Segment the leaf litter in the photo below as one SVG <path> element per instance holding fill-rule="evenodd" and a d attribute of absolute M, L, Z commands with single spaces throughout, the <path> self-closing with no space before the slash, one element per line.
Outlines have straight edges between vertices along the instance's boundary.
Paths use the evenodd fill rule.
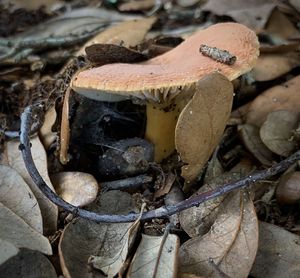
<path fill-rule="evenodd" d="M 49 179 L 49 173 L 58 194 L 71 203 L 102 213 L 125 214 L 139 211 L 136 206 L 149 210 L 165 204 L 175 206 L 184 199 L 183 188 L 187 198 L 214 188 L 233 179 L 249 175 L 249 171 L 271 166 L 298 148 L 299 136 L 299 27 L 296 1 L 289 1 L 290 5 L 277 1 L 210 1 L 183 1 L 156 3 L 149 1 L 116 2 L 106 9 L 84 1 L 81 9 L 69 3 L 67 10 L 63 1 L 46 1 L 45 17 L 17 29 L 13 26 L 6 31 L 7 39 L 1 38 L 0 64 L 4 67 L 1 71 L 0 118 L 0 180 L 1 222 L 5 223 L 0 230 L 0 271 L 8 277 L 37 276 L 56 277 L 62 273 L 67 277 L 100 277 L 117 275 L 131 277 L 149 276 L 154 277 L 227 277 L 281 277 L 287 275 L 298 278 L 300 272 L 296 265 L 299 227 L 298 202 L 295 192 L 299 192 L 298 181 L 299 165 L 270 181 L 255 182 L 250 191 L 255 198 L 253 202 L 246 191 L 241 190 L 210 201 L 178 214 L 165 219 L 155 219 L 151 221 L 119 224 L 98 224 L 66 214 L 42 195 L 26 171 L 20 154 L 18 140 L 8 140 L 11 134 L 18 134 L 18 117 L 22 109 L 35 100 L 46 102 L 51 109 L 47 111 L 38 135 L 31 138 L 33 158 L 47 184 L 54 190 Z M 131 117 L 131 123 L 146 116 L 127 102 L 109 104 L 99 128 L 104 130 L 105 144 L 100 135 L 96 144 L 77 145 L 73 142 L 65 147 L 65 165 L 61 165 L 57 159 L 57 151 L 69 132 L 77 111 L 72 98 L 64 100 L 70 104 L 68 113 L 61 114 L 61 92 L 56 100 L 47 97 L 54 91 L 66 88 L 72 76 L 64 76 L 64 70 L 73 63 L 68 57 L 87 54 L 98 63 L 132 62 L 160 52 L 152 52 L 152 45 L 164 52 L 173 48 L 172 39 L 161 34 L 181 34 L 179 39 L 185 38 L 194 30 L 225 20 L 224 16 L 251 27 L 259 35 L 261 54 L 252 72 L 241 80 L 234 80 L 234 91 L 226 89 L 215 76 L 207 84 L 207 93 L 204 87 L 190 99 L 177 123 L 178 153 L 159 164 L 151 161 L 143 168 L 150 181 L 137 188 L 122 189 L 134 195 L 114 190 L 108 193 L 101 190 L 101 184 L 128 180 L 134 184 L 138 171 L 128 171 L 119 181 L 110 175 L 104 177 L 96 166 L 100 157 L 110 154 L 110 148 L 119 153 L 119 140 L 128 140 L 121 135 L 123 128 L 117 122 Z M 243 114 L 233 114 L 229 120 L 233 95 L 235 109 Z M 167 236 L 163 232 L 169 221 L 174 224 Z M 234 136 L 222 136 L 230 124 Z M 253 203 L 261 220 L 266 220 L 277 225 L 258 222 Z M 217 98 L 218 91 L 226 93 L 228 99 Z M 116 112 L 122 114 L 117 121 L 109 116 Z M 84 57 L 80 66 L 93 66 Z M 148 18 L 142 15 L 146 10 L 156 16 Z M 68 124 L 59 132 L 61 118 Z M 33 9 L 29 14 L 38 16 L 41 12 Z M 59 82 L 52 76 L 56 71 L 60 74 Z M 5 6 L 10 17 L 14 8 Z M 78 127 L 89 137 L 86 127 Z M 47 88 L 45 80 L 56 85 Z M 127 10 L 128 14 L 120 13 L 115 10 Z M 50 262 L 43 254 L 51 255 L 53 251 Z M 143 138 L 143 128 L 137 134 Z M 221 113 L 220 122 L 214 118 Z M 209 100 L 205 93 L 216 98 Z M 24 12 L 27 6 L 18 7 Z M 132 127 L 128 125 L 127 135 Z M 60 263 L 55 262 L 59 255 Z M 33 4 L 39 6 L 39 0 Z"/>

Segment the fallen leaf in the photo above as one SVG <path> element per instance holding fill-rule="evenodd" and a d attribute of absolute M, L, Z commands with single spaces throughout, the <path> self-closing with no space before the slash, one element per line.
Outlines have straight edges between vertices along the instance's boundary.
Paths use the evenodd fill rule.
<path fill-rule="evenodd" d="M 51 180 L 53 184 L 58 195 L 67 202 L 75 206 L 84 206 L 89 204 L 93 202 L 96 198 L 98 191 L 98 184 L 95 178 L 91 175 L 87 173 L 77 172 L 61 172 L 56 174 L 51 175 Z"/>
<path fill-rule="evenodd" d="M 274 9 L 271 14 L 265 27 L 265 31 L 269 33 L 274 34 L 281 38 L 286 39 L 288 39 L 298 34 L 299 34 L 299 32 L 292 22 L 289 19 L 289 18 L 280 11 L 278 9 Z"/>
<path fill-rule="evenodd" d="M 298 12 L 300 12 L 300 2 L 297 0 L 289 0 L 288 2 L 294 7 L 295 7 Z"/>
<path fill-rule="evenodd" d="M 70 87 L 68 87 L 64 95 L 63 102 L 63 104 L 61 116 L 60 137 L 59 152 L 59 157 L 60 163 L 64 165 L 68 163 L 69 159 L 68 151 L 70 138 L 70 133 L 69 112 L 69 108 L 70 110 L 69 104 L 70 94 L 72 94 L 72 91 Z"/>
<path fill-rule="evenodd" d="M 197 4 L 199 6 L 205 3 L 207 1 L 205 0 L 176 0 L 176 3 L 180 6 L 185 8 L 190 7 L 191 7 Z"/>
<path fill-rule="evenodd" d="M 79 50 L 78 54 L 83 54 L 86 47 L 90 46 L 94 44 L 108 44 L 106 43 L 112 44 L 121 45 L 126 47 L 135 46 L 141 42 L 156 20 L 156 17 L 148 17 L 150 18 L 139 19 L 128 21 L 122 22 L 103 31 L 90 40 Z"/>
<path fill-rule="evenodd" d="M 1 239 L 0 240 L 0 267 L 1 269 L 1 265 L 6 261 L 17 254 L 19 251 L 20 250 L 11 243 L 11 242 Z"/>
<path fill-rule="evenodd" d="M 220 206 L 224 200 L 226 196 L 222 194 L 222 196 L 207 201 L 201 204 L 197 207 L 193 207 L 184 211 L 180 212 L 179 217 L 180 224 L 182 228 L 189 236 L 193 238 L 207 233 L 213 224 L 220 210 Z M 195 195 L 211 190 L 215 189 L 220 185 L 216 183 L 212 183 L 210 184 L 206 184 L 200 188 Z"/>
<path fill-rule="evenodd" d="M 102 26 L 106 26 L 109 22 L 113 22 L 138 18 L 137 16 L 128 15 L 101 8 L 89 7 L 83 7 L 85 8 L 74 9 L 63 14 L 46 21 L 40 24 L 36 25 L 24 32 L 20 33 L 14 38 L 17 40 L 21 40 L 25 38 L 35 40 L 51 37 L 63 37 L 68 36 L 71 34 L 75 34 L 79 35 L 85 32 L 93 30 Z"/>
<path fill-rule="evenodd" d="M 218 153 L 216 150 L 208 163 L 204 178 L 203 184 L 206 184 L 213 183 L 215 179 L 224 174 L 224 170 L 223 167 L 218 158 Z"/>
<path fill-rule="evenodd" d="M 55 140 L 57 136 L 57 133 L 52 131 L 52 128 L 56 120 L 57 116 L 56 109 L 55 111 L 55 106 L 52 106 L 45 114 L 45 116 L 43 124 L 39 131 L 39 135 L 42 142 L 46 150 L 48 150 L 51 145 Z"/>
<path fill-rule="evenodd" d="M 19 147 L 20 142 L 15 140 L 7 142 L 7 153 L 9 165 L 18 172 L 29 186 L 36 198 L 40 207 L 42 213 L 43 219 L 43 224 L 44 232 L 47 236 L 57 231 L 57 224 L 58 210 L 56 206 L 44 195 L 34 183 L 28 173 L 23 160 Z M 51 183 L 48 175 L 47 164 L 47 157 L 43 146 L 37 136 L 31 139 L 31 146 L 32 156 L 37 168 L 44 180 L 50 188 L 54 191 L 54 189 Z"/>
<path fill-rule="evenodd" d="M 268 115 L 266 120 L 263 124 L 260 129 L 260 135 L 261 139 L 266 146 L 273 152 L 281 156 L 287 157 L 296 149 L 297 143 L 293 138 L 293 131 L 297 128 L 299 121 L 298 115 L 292 112 L 284 110 L 281 110 L 272 112 Z"/>
<path fill-rule="evenodd" d="M 257 81 L 267 81 L 272 80 L 281 76 L 287 73 L 300 64 L 300 55 L 293 52 L 291 53 L 282 53 L 264 54 L 260 55 L 252 71 L 254 79 Z"/>
<path fill-rule="evenodd" d="M 65 277 L 89 277 L 94 274 L 97 277 L 104 277 L 99 271 L 95 271 L 92 267 L 88 265 L 88 261 L 91 256 L 103 257 L 106 261 L 114 258 L 115 260 L 110 262 L 110 265 L 106 265 L 106 270 L 110 277 L 118 272 L 126 258 L 127 246 L 129 233 L 128 232 L 133 223 L 121 223 L 115 224 L 97 223 L 80 218 L 66 226 L 61 237 L 59 245 L 59 255 L 63 273 Z M 130 195 L 124 192 L 116 191 L 109 191 L 101 196 L 97 202 L 88 208 L 98 213 L 121 214 L 127 214 L 135 210 L 133 201 Z M 119 254 L 119 258 L 115 256 Z M 111 271 L 115 272 L 113 275 Z"/>
<path fill-rule="evenodd" d="M 279 203 L 284 205 L 289 204 L 293 204 L 297 203 L 300 199 L 300 172 L 298 171 L 294 171 L 288 172 L 287 170 L 280 178 L 279 183 L 276 189 L 276 198 Z"/>
<path fill-rule="evenodd" d="M 184 108 L 179 116 L 176 126 L 175 135 L 175 146 L 180 155 L 182 160 L 186 165 L 182 167 L 182 171 L 181 175 L 189 182 L 195 180 L 203 166 L 208 160 L 216 146 L 220 140 L 224 130 L 231 111 L 233 96 L 233 87 L 231 82 L 225 77 L 217 72 L 206 77 L 198 82 L 195 93 L 193 97 Z"/>
<path fill-rule="evenodd" d="M 242 215 L 242 221 L 239 230 L 238 234 L 228 253 L 219 265 L 220 270 L 227 274 L 230 277 L 248 277 L 250 271 L 254 262 L 256 255 L 258 247 L 259 236 L 258 227 L 258 221 L 254 205 L 248 194 L 249 193 L 244 193 L 243 199 L 244 205 Z"/>
<path fill-rule="evenodd" d="M 273 111 L 282 110 L 287 110 L 298 115 L 300 112 L 300 93 L 299 89 L 300 85 L 300 74 L 292 79 L 280 85 L 271 88 L 265 91 L 253 100 L 248 110 L 248 113 L 246 117 L 246 123 L 255 125 L 260 127 L 266 119 L 268 114 Z"/>
<path fill-rule="evenodd" d="M 53 266 L 50 262 L 44 255 L 39 252 L 25 249 L 21 249 L 19 253 L 15 256 L 6 261 L 4 264 L 0 265 L 0 272 L 2 277 L 17 278 L 26 277 L 30 277 L 57 278 L 56 272 Z"/>
<path fill-rule="evenodd" d="M 264 27 L 276 5 L 272 0 L 261 1 L 259 0 L 244 1 L 238 0 L 210 0 L 201 7 L 205 11 L 209 11 L 219 16 L 230 16 L 236 21 L 256 30 L 260 30 Z"/>
<path fill-rule="evenodd" d="M 46 0 L 48 1 L 40 0 L 34 0 L 27 3 L 21 0 L 9 0 L 9 4 L 12 5 L 13 5 L 14 9 L 23 9 L 21 8 L 28 10 L 37 10 L 42 7 L 49 13 L 51 13 L 52 9 L 57 5 L 61 5 L 63 3 L 57 0 Z M 5 2 L 6 2 L 6 0 L 2 1 Z"/>
<path fill-rule="evenodd" d="M 26 248 L 39 251 L 45 254 L 50 255 L 52 254 L 51 246 L 47 238 L 42 235 L 33 229 L 27 224 L 18 216 L 0 202 L 0 223 L 2 224 L 0 227 L 0 238 L 4 240 L 8 241 L 15 245 L 18 248 Z"/>
<path fill-rule="evenodd" d="M 176 175 L 175 175 L 171 172 L 167 174 L 166 179 L 165 177 L 161 185 L 161 187 L 157 190 L 156 190 L 154 194 L 154 198 L 159 198 L 167 194 L 168 194 L 172 187 L 176 179 Z"/>
<path fill-rule="evenodd" d="M 295 278 L 300 276 L 300 244 L 299 246 L 300 237 L 283 229 L 283 228 L 263 222 L 259 222 L 259 245 L 256 258 L 253 267 L 251 271 L 251 275 L 257 278 L 280 278 L 284 277 Z"/>
<path fill-rule="evenodd" d="M 172 234 L 168 234 L 164 243 L 163 236 L 151 236 L 143 234 L 142 239 L 130 265 L 128 272 L 127 277 L 134 278 L 144 277 L 145 278 L 150 278 L 154 277 L 159 278 L 176 277 L 177 271 L 177 262 L 178 256 L 179 240 L 178 236 Z M 159 261 L 156 273 L 154 273 L 156 263 L 158 258 Z M 159 258 L 158 257 L 160 248 L 163 248 Z M 164 245 L 161 247 L 162 243 Z"/>
<path fill-rule="evenodd" d="M 0 165 L 0 175 L 1 179 L 0 184 L 0 202 L 12 211 L 26 222 L 30 226 L 38 232 L 42 234 L 43 232 L 43 225 L 41 212 L 38 204 L 36 199 L 34 195 L 29 187 L 23 179 L 15 170 L 8 166 Z"/>
<path fill-rule="evenodd" d="M 256 254 L 258 239 L 258 228 L 255 210 L 252 202 L 247 194 L 240 191 L 229 195 L 224 202 L 223 207 L 210 231 L 202 237 L 196 237 L 185 242 L 180 248 L 180 271 L 184 273 L 188 273 L 210 277 L 219 275 L 219 270 L 230 277 L 248 277 L 251 268 Z M 210 262 L 211 258 L 217 267 L 213 267 Z"/>
<path fill-rule="evenodd" d="M 118 6 L 118 10 L 123 11 L 121 12 L 132 11 L 146 11 L 154 7 L 155 3 L 155 0 L 130 0 L 130 1 L 123 3 L 122 3 Z"/>
<path fill-rule="evenodd" d="M 178 278 L 207 278 L 203 276 L 194 275 L 196 274 L 183 273 L 179 273 L 179 274 Z"/>
<path fill-rule="evenodd" d="M 272 156 L 272 152 L 265 146 L 260 137 L 259 132 L 259 128 L 256 126 L 249 124 L 245 124 L 243 125 L 239 125 L 238 127 L 238 131 L 242 141 L 244 145 L 251 154 L 259 161 L 264 165 L 267 166 L 271 166 L 273 161 Z"/>
<path fill-rule="evenodd" d="M 179 213 L 179 218 L 182 229 L 192 238 L 196 237 L 201 236 L 208 232 L 215 221 L 219 213 L 220 207 L 222 210 L 222 203 L 226 197 L 226 195 L 221 195 L 220 197 L 214 198 L 203 203 L 199 205 L 183 211 Z M 215 176 L 211 178 L 209 183 L 203 185 L 194 195 L 196 195 L 212 190 L 216 189 L 223 184 L 235 181 L 241 178 L 249 173 L 249 169 L 243 170 L 244 165 L 242 161 L 234 167 L 228 172 L 223 173 L 219 172 L 221 174 Z M 219 161 L 215 164 L 219 165 Z"/>
<path fill-rule="evenodd" d="M 114 44 L 93 44 L 93 45 L 86 47 L 85 50 L 87 57 L 95 66 L 99 66 L 112 63 L 127 63 L 140 62 L 147 59 L 148 57 L 140 52 L 134 50 L 126 47 Z"/>

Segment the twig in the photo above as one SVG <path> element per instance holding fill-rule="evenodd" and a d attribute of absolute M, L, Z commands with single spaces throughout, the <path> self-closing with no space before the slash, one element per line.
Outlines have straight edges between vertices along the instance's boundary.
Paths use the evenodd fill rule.
<path fill-rule="evenodd" d="M 67 211 L 83 218 L 98 222 L 114 223 L 129 222 L 135 221 L 140 215 L 136 213 L 131 213 L 127 215 L 112 215 L 100 214 L 82 209 L 72 205 L 66 202 L 59 197 L 50 189 L 41 176 L 38 171 L 33 160 L 30 148 L 30 139 L 29 137 L 30 129 L 33 119 L 34 107 L 27 106 L 21 116 L 21 120 L 20 149 L 28 172 L 34 182 L 50 201 Z M 200 204 L 208 200 L 215 198 L 239 188 L 245 187 L 257 181 L 269 178 L 270 177 L 282 172 L 295 162 L 300 159 L 300 150 L 286 159 L 267 169 L 255 172 L 237 181 L 222 185 L 216 189 L 205 192 L 180 202 L 174 205 L 167 205 L 154 210 L 143 213 L 141 220 L 146 220 L 154 218 L 164 218 L 184 210 Z"/>
<path fill-rule="evenodd" d="M 167 239 L 167 238 L 169 235 L 170 231 L 173 226 L 173 224 L 172 223 L 168 223 L 165 229 L 164 233 L 162 237 L 162 240 L 160 244 L 157 257 L 154 268 L 152 278 L 156 278 L 159 264 L 163 250 L 163 248 Z"/>
<path fill-rule="evenodd" d="M 153 181 L 153 177 L 148 175 L 138 175 L 140 176 L 131 177 L 119 180 L 112 181 L 106 182 L 102 182 L 101 185 L 103 187 L 103 191 L 115 190 L 134 189 L 151 182 Z"/>

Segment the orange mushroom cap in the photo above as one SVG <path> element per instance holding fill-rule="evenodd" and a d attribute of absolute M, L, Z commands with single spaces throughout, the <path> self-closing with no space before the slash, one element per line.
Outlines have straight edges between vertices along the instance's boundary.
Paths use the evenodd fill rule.
<path fill-rule="evenodd" d="M 77 92 L 90 98 L 105 101 L 115 101 L 127 98 L 133 97 L 158 103 L 163 103 L 168 102 L 177 96 L 181 89 L 185 89 L 193 85 L 207 74 L 217 71 L 224 75 L 230 80 L 234 79 L 248 71 L 252 68 L 259 54 L 259 43 L 256 34 L 245 26 L 237 23 L 219 23 L 211 26 L 194 34 L 178 46 L 167 53 L 137 64 L 126 64 L 122 63 L 108 64 L 100 67 L 82 71 L 74 79 L 72 83 L 72 88 Z M 237 58 L 236 62 L 232 65 L 223 64 L 203 55 L 198 51 L 201 44 L 216 47 L 222 50 L 226 50 Z"/>

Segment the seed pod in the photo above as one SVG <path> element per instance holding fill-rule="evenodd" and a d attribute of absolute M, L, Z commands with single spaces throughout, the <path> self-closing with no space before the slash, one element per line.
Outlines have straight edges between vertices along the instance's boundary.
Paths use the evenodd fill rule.
<path fill-rule="evenodd" d="M 203 44 L 201 44 L 199 51 L 205 56 L 209 57 L 216 61 L 223 63 L 223 64 L 232 65 L 236 62 L 236 56 L 234 56 L 227 51 L 225 50 L 221 50 L 215 47 L 208 46 Z"/>

